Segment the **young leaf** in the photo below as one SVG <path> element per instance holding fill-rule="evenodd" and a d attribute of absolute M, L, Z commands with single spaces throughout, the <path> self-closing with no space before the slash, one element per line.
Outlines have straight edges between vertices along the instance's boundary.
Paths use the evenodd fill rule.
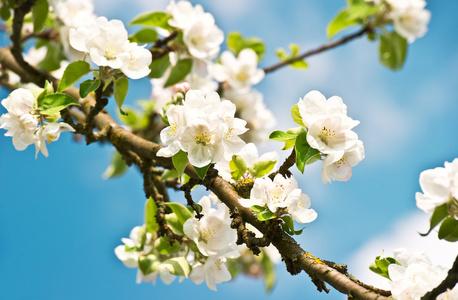
<path fill-rule="evenodd" d="M 46 79 L 43 91 L 37 96 L 37 104 L 40 105 L 41 101 L 42 103 L 43 98 L 54 93 L 54 90 L 52 84 L 48 81 Z"/>
<path fill-rule="evenodd" d="M 276 161 L 268 160 L 266 161 L 258 161 L 253 164 L 250 168 L 248 168 L 249 173 L 254 177 L 259 178 L 264 176 L 270 172 L 272 170 L 276 163 Z"/>
<path fill-rule="evenodd" d="M 158 230 L 159 226 L 157 223 L 156 219 L 157 207 L 155 202 L 153 198 L 151 197 L 146 201 L 145 208 L 145 222 L 147 231 L 153 234 Z"/>
<path fill-rule="evenodd" d="M 208 164 L 208 165 L 201 168 L 195 167 L 194 165 L 194 168 L 198 174 L 201 179 L 204 179 L 206 175 L 207 171 L 211 164 Z"/>
<path fill-rule="evenodd" d="M 183 227 L 182 223 L 178 220 L 178 218 L 176 214 L 172 213 L 173 214 L 166 214 L 165 218 L 167 223 L 170 227 L 173 233 L 179 235 L 184 235 L 183 231 Z"/>
<path fill-rule="evenodd" d="M 290 139 L 292 140 L 286 140 L 285 143 L 284 148 L 283 146 L 282 150 L 286 150 L 294 146 L 295 144 L 295 139 Z"/>
<path fill-rule="evenodd" d="M 0 17 L 5 21 L 6 21 L 11 17 L 11 13 L 9 5 L 1 5 L 0 10 Z"/>
<path fill-rule="evenodd" d="M 146 275 L 150 274 L 153 272 L 158 270 L 159 262 L 158 258 L 155 255 L 151 254 L 150 255 L 144 256 L 140 256 L 138 260 L 139 268 L 145 276 Z"/>
<path fill-rule="evenodd" d="M 76 61 L 71 63 L 70 63 L 65 70 L 61 80 L 59 83 L 57 91 L 61 92 L 72 86 L 80 80 L 84 75 L 88 74 L 91 70 L 89 63 L 88 63 L 84 61 Z"/>
<path fill-rule="evenodd" d="M 128 167 L 121 155 L 118 151 L 114 151 L 112 158 L 111 163 L 105 171 L 102 176 L 105 179 L 113 178 L 118 177 L 122 175 L 127 171 Z"/>
<path fill-rule="evenodd" d="M 388 279 L 390 279 L 388 272 L 388 266 L 391 264 L 396 264 L 401 265 L 398 261 L 393 258 L 389 257 L 384 258 L 380 258 L 380 256 L 377 256 L 375 260 L 370 264 L 369 269 L 375 273 Z"/>
<path fill-rule="evenodd" d="M 271 210 L 266 210 L 266 211 L 259 214 L 258 216 L 258 220 L 261 221 L 266 221 L 277 217 L 276 216 L 273 212 L 269 211 Z"/>
<path fill-rule="evenodd" d="M 227 37 L 227 45 L 228 49 L 238 55 L 242 49 L 249 48 L 254 50 L 258 57 L 258 61 L 261 60 L 265 52 L 265 47 L 264 43 L 261 39 L 254 37 L 244 38 L 240 32 L 230 32 Z"/>
<path fill-rule="evenodd" d="M 101 81 L 98 79 L 95 79 L 91 80 L 87 80 L 81 83 L 79 93 L 81 98 L 85 98 L 92 92 L 99 88 Z"/>
<path fill-rule="evenodd" d="M 130 42 L 135 42 L 140 44 L 151 43 L 155 42 L 158 38 L 158 34 L 157 31 L 151 28 L 143 28 L 135 33 L 129 37 Z"/>
<path fill-rule="evenodd" d="M 168 238 L 164 236 L 156 240 L 154 244 L 154 247 L 160 254 L 165 255 L 175 254 L 181 250 L 181 245 L 176 239 L 173 245 L 170 245 Z"/>
<path fill-rule="evenodd" d="M 241 156 L 237 155 L 232 155 L 232 159 L 229 163 L 229 165 L 231 173 L 232 178 L 237 181 L 238 180 L 246 173 L 247 167 L 245 161 Z"/>
<path fill-rule="evenodd" d="M 161 177 L 161 180 L 164 181 L 171 178 L 176 178 L 181 177 L 177 174 L 179 173 L 175 170 L 165 170 Z"/>
<path fill-rule="evenodd" d="M 344 9 L 339 12 L 329 24 L 327 28 L 327 35 L 328 39 L 330 39 L 336 35 L 336 34 L 345 29 L 351 26 L 358 24 L 358 22 L 354 19 L 350 19 L 349 17 L 349 13 L 347 9 Z"/>
<path fill-rule="evenodd" d="M 379 58 L 382 64 L 389 68 L 393 70 L 397 70 L 401 69 L 404 63 L 406 57 L 407 49 L 407 40 L 394 31 L 390 33 L 388 32 L 380 36 L 379 53 Z"/>
<path fill-rule="evenodd" d="M 33 6 L 32 9 L 32 16 L 34 33 L 36 33 L 40 31 L 43 27 L 47 18 L 49 9 L 48 2 L 47 0 L 37 0 Z"/>
<path fill-rule="evenodd" d="M 265 207 L 257 205 L 253 205 L 252 207 L 251 205 L 251 210 L 252 208 L 253 212 L 258 213 L 265 211 L 266 209 Z"/>
<path fill-rule="evenodd" d="M 177 257 L 166 260 L 159 265 L 159 269 L 166 268 L 171 274 L 179 276 L 184 276 L 187 278 L 191 270 L 189 263 L 188 263 L 184 257 Z"/>
<path fill-rule="evenodd" d="M 38 109 L 40 110 L 40 114 L 47 115 L 51 115 L 61 111 L 65 108 L 70 105 L 81 105 L 70 96 L 66 94 L 60 93 L 55 93 L 53 94 L 49 94 L 42 98 L 40 102 L 38 102 Z"/>
<path fill-rule="evenodd" d="M 65 57 L 63 47 L 59 42 L 59 44 L 54 42 L 55 41 L 46 41 L 40 46 L 48 48 L 47 49 L 46 54 L 44 59 L 40 62 L 39 62 L 37 66 L 41 69 L 51 72 L 51 71 L 58 70 L 61 66 L 61 61 L 68 59 Z M 39 43 L 37 41 L 37 49 Z"/>
<path fill-rule="evenodd" d="M 281 131 L 274 131 L 269 135 L 269 139 L 271 140 L 280 141 L 284 141 L 294 139 L 298 136 L 292 133 L 288 133 Z"/>
<path fill-rule="evenodd" d="M 299 46 L 296 44 L 289 44 L 290 52 L 292 52 L 288 55 L 285 50 L 286 49 L 280 48 L 276 50 L 276 54 L 280 61 L 284 61 L 290 59 L 295 58 L 299 52 Z M 308 64 L 303 60 L 298 60 L 294 62 L 289 64 L 290 66 L 295 68 L 302 69 L 308 68 Z"/>
<path fill-rule="evenodd" d="M 179 176 L 181 176 L 183 173 L 188 163 L 188 160 L 187 153 L 181 150 L 175 154 L 172 158 L 172 162 Z"/>
<path fill-rule="evenodd" d="M 438 235 L 439 239 L 443 239 L 447 241 L 452 242 L 458 241 L 458 220 L 457 220 L 452 216 L 450 216 L 443 221 L 439 229 Z"/>
<path fill-rule="evenodd" d="M 178 61 L 176 65 L 172 68 L 169 76 L 167 80 L 164 85 L 164 88 L 170 86 L 179 82 L 185 78 L 189 73 L 191 71 L 192 65 L 192 59 L 184 59 L 179 61 Z"/>
<path fill-rule="evenodd" d="M 296 165 L 299 171 L 302 173 L 304 172 L 304 168 L 306 164 L 310 164 L 321 158 L 319 150 L 312 148 L 308 143 L 306 137 L 307 135 L 305 131 L 297 136 L 295 145 L 296 157 Z"/>
<path fill-rule="evenodd" d="M 190 212 L 188 208 L 178 203 L 173 202 L 169 202 L 165 204 L 174 212 L 178 219 L 178 220 L 181 224 L 181 228 L 186 221 L 187 220 L 192 217 L 192 213 Z"/>
<path fill-rule="evenodd" d="M 173 17 L 171 15 L 165 12 L 157 11 L 159 12 L 149 12 L 141 14 L 137 16 L 131 21 L 129 25 L 140 25 L 147 26 L 158 27 L 169 30 L 173 28 L 168 24 L 168 20 Z"/>
<path fill-rule="evenodd" d="M 305 128 L 306 126 L 303 124 L 302 117 L 300 114 L 298 106 L 298 104 L 296 104 L 292 106 L 291 111 L 292 118 L 295 123 Z"/>
<path fill-rule="evenodd" d="M 120 113 L 124 115 L 126 114 L 121 108 L 125 99 L 129 87 L 129 83 L 127 78 L 125 77 L 121 77 L 114 81 L 114 97 L 117 104 L 119 108 Z"/>
<path fill-rule="evenodd" d="M 163 56 L 158 59 L 154 59 L 150 65 L 149 67 L 151 70 L 150 74 L 148 76 L 151 78 L 161 78 L 165 72 L 170 66 L 171 65 L 169 56 L 168 54 Z"/>
<path fill-rule="evenodd" d="M 447 203 L 445 203 L 440 206 L 436 207 L 430 219 L 430 228 L 427 233 L 423 234 L 420 233 L 421 236 L 427 236 L 440 222 L 448 216 L 448 212 Z"/>

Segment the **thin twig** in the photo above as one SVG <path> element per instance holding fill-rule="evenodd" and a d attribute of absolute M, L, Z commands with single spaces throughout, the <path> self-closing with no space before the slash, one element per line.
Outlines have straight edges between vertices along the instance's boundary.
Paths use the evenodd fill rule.
<path fill-rule="evenodd" d="M 269 73 L 295 62 L 316 54 L 320 53 L 344 44 L 351 40 L 361 36 L 367 32 L 371 32 L 371 27 L 365 26 L 360 30 L 352 34 L 332 42 L 325 44 L 320 47 L 306 52 L 300 55 L 286 60 L 272 66 L 264 68 L 264 73 Z"/>

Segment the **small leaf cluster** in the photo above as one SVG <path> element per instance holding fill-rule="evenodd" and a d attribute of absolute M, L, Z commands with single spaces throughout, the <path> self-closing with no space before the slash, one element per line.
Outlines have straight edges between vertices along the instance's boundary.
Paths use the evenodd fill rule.
<path fill-rule="evenodd" d="M 458 214 L 456 208 L 458 202 L 454 199 L 450 199 L 450 201 L 441 205 L 436 207 L 430 219 L 430 227 L 427 233 L 421 234 L 422 236 L 426 236 L 435 228 L 440 224 L 438 234 L 439 239 L 445 240 L 450 242 L 454 242 L 458 241 L 458 221 L 455 216 Z"/>
<path fill-rule="evenodd" d="M 386 257 L 382 258 L 381 256 L 377 256 L 375 260 L 370 264 L 369 269 L 373 272 L 388 279 L 390 279 L 388 272 L 388 267 L 390 264 L 394 264 L 401 265 L 397 260 L 391 257 Z"/>

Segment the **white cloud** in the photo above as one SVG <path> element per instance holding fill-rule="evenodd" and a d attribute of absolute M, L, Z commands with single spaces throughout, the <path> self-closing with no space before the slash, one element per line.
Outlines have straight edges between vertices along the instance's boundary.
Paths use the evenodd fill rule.
<path fill-rule="evenodd" d="M 368 267 L 373 260 L 384 251 L 384 256 L 393 256 L 392 250 L 401 247 L 405 248 L 409 251 L 423 251 L 430 257 L 433 265 L 441 265 L 450 268 L 457 254 L 456 244 L 437 239 L 437 232 L 433 232 L 426 237 L 419 236 L 418 232 L 426 232 L 429 224 L 429 215 L 422 212 L 415 212 L 402 218 L 386 233 L 371 240 L 358 250 L 349 261 L 349 272 L 357 278 L 365 283 L 378 287 L 388 289 L 388 280 L 370 271 Z"/>

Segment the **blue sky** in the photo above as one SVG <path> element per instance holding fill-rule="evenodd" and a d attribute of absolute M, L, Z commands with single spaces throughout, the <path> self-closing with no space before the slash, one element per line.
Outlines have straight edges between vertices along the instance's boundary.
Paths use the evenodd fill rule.
<path fill-rule="evenodd" d="M 267 76 L 256 88 L 262 92 L 269 108 L 277 113 L 278 124 L 276 129 L 285 130 L 294 125 L 289 116 L 289 108 L 308 92 L 317 89 L 327 96 L 340 95 L 348 107 L 349 115 L 362 123 L 354 128 L 365 145 L 366 159 L 355 168 L 350 182 L 323 185 L 320 176 L 320 164 L 310 166 L 303 175 L 294 173 L 302 189 L 310 196 L 318 217 L 304 232 L 299 240 L 304 249 L 322 258 L 345 263 L 356 260 L 352 255 L 376 238 L 391 232 L 399 232 L 412 224 L 395 225 L 418 211 L 415 205 L 415 192 L 419 191 L 418 177 L 422 170 L 438 167 L 458 156 L 456 132 L 458 125 L 458 42 L 456 38 L 458 2 L 449 0 L 427 4 L 432 16 L 428 34 L 410 46 L 405 66 L 401 71 L 391 72 L 378 63 L 377 45 L 364 38 L 309 59 L 310 68 L 305 71 L 282 69 Z M 154 287 L 149 284 L 135 285 L 135 271 L 124 267 L 115 256 L 113 250 L 133 227 L 143 223 L 144 197 L 141 178 L 134 167 L 121 179 L 103 180 L 101 175 L 109 163 L 112 150 L 108 145 L 86 145 L 74 141 L 69 134 L 63 134 L 59 141 L 49 146 L 50 156 L 35 159 L 33 146 L 22 152 L 15 151 L 10 138 L 0 135 L 0 184 L 0 299 L 120 299 L 141 297 L 147 299 L 167 296 L 172 299 L 192 295 L 201 299 L 230 298 L 249 299 L 253 297 L 271 299 L 303 295 L 310 299 L 345 299 L 333 289 L 329 295 L 319 294 L 305 273 L 294 277 L 287 275 L 283 264 L 278 265 L 279 282 L 271 295 L 264 295 L 262 281 L 241 277 L 232 282 L 218 285 L 218 293 L 211 291 L 204 285 L 197 286 L 188 280 L 168 286 L 159 283 Z M 344 4 L 345 0 L 305 1 L 269 1 L 253 0 L 211 1 L 194 1 L 215 15 L 216 22 L 225 32 L 240 31 L 247 36 L 258 36 L 266 42 L 267 53 L 260 65 L 264 67 L 276 63 L 275 49 L 296 42 L 304 51 L 326 43 L 325 30 L 326 24 Z M 121 1 L 95 0 L 96 14 L 128 21 L 141 11 L 165 8 L 167 1 L 131 1 L 128 7 Z M 127 102 L 133 104 L 136 98 L 149 98 L 150 88 L 148 80 L 137 80 L 129 92 Z M 399 239 L 404 245 L 390 246 L 388 237 L 379 241 L 380 248 L 373 256 L 379 255 L 384 248 L 389 254 L 393 247 L 410 247 L 408 236 Z M 281 144 L 271 142 L 261 151 L 280 150 Z M 438 246 L 436 256 L 444 256 L 446 247 Z M 426 224 L 411 231 L 424 231 Z M 1 90 L 1 100 L 7 96 L 7 91 Z M 176 199 L 181 199 L 182 194 L 175 194 Z"/>

